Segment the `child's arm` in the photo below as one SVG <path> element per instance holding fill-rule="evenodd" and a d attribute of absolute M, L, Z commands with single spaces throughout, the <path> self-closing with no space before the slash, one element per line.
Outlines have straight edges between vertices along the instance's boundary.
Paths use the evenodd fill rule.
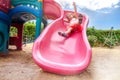
<path fill-rule="evenodd" d="M 75 2 L 73 2 L 74 10 L 74 15 L 78 20 L 77 10 Z"/>
<path fill-rule="evenodd" d="M 69 22 L 69 20 L 65 18 L 64 17 L 64 22 Z"/>

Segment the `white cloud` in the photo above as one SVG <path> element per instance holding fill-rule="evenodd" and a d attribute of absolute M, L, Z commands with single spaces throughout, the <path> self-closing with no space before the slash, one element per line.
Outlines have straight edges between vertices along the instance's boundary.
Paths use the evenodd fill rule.
<path fill-rule="evenodd" d="M 115 4 L 114 8 L 119 8 L 120 6 L 116 5 Z"/>
<path fill-rule="evenodd" d="M 120 0 L 54 0 L 56 1 L 61 4 L 61 5 L 65 7 L 66 4 L 67 8 L 69 5 L 69 8 L 73 8 L 73 7 L 72 5 L 73 1 L 77 3 L 75 4 L 82 8 L 86 8 L 92 10 L 98 10 L 106 8 L 116 8 L 120 6 L 116 5 L 120 2 Z"/>

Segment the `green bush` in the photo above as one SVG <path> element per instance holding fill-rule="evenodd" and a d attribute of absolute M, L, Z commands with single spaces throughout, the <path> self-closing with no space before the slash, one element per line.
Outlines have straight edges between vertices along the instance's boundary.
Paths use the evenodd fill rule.
<path fill-rule="evenodd" d="M 35 27 L 36 25 L 32 23 L 28 22 L 24 24 L 24 28 L 23 35 L 24 35 L 23 40 L 27 39 L 28 42 L 30 42 L 34 40 L 35 34 Z"/>
<path fill-rule="evenodd" d="M 10 31 L 10 36 L 17 36 L 17 29 L 15 27 L 11 26 Z"/>
<path fill-rule="evenodd" d="M 89 28 L 87 29 L 87 33 L 88 39 L 89 41 L 92 46 L 101 46 L 102 45 L 110 47 L 112 46 L 113 47 L 120 44 L 120 30 L 111 30 L 113 31 L 109 30 L 98 30 L 94 28 Z M 93 43 L 94 41 L 93 42 L 91 38 L 95 38 L 96 36 L 97 40 L 96 43 Z"/>
<path fill-rule="evenodd" d="M 89 41 L 91 46 L 96 46 L 97 38 L 97 37 L 93 35 L 89 35 L 88 38 Z"/>

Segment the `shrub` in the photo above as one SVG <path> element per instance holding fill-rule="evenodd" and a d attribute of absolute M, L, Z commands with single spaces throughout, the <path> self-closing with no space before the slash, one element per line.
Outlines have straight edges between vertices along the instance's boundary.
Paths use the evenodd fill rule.
<path fill-rule="evenodd" d="M 10 28 L 10 36 L 17 36 L 17 32 L 18 32 L 16 28 L 12 26 Z"/>
<path fill-rule="evenodd" d="M 99 46 L 104 45 L 110 47 L 112 46 L 113 47 L 120 44 L 120 30 L 98 30 L 94 28 L 88 28 L 87 31 L 88 39 L 91 45 L 94 46 Z M 93 40 L 96 38 L 97 38 L 96 44 L 95 42 L 94 44 L 95 41 L 92 41 L 92 38 L 95 38 Z"/>
<path fill-rule="evenodd" d="M 37 26 L 33 23 L 28 22 L 24 24 L 24 28 L 23 35 L 24 35 L 23 38 L 24 42 L 27 38 L 27 42 L 32 42 L 35 38 L 35 26 Z"/>
<path fill-rule="evenodd" d="M 93 35 L 89 35 L 88 38 L 89 41 L 91 46 L 96 46 L 97 38 L 97 37 Z"/>

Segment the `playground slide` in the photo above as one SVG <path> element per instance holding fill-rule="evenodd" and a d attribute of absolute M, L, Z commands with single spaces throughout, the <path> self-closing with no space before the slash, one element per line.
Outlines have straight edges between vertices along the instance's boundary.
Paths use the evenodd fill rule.
<path fill-rule="evenodd" d="M 58 35 L 58 31 L 65 31 L 65 25 L 63 20 L 66 13 L 70 12 L 72 11 L 66 11 L 62 10 L 60 6 L 55 2 L 54 1 L 44 0 L 44 14 L 45 14 L 50 18 L 55 19 L 52 23 L 47 26 L 46 28 L 36 40 L 34 43 L 33 47 L 33 51 L 32 52 L 33 58 L 37 65 L 43 69 L 45 71 L 46 71 L 58 74 L 66 75 L 70 75 L 77 74 L 81 72 L 87 68 L 90 62 L 91 58 L 91 48 L 88 42 L 86 34 L 86 30 L 88 22 L 88 20 L 87 16 L 83 15 L 84 16 L 83 19 L 82 24 L 81 24 L 83 28 L 82 32 L 78 32 L 74 33 L 71 37 L 67 38 L 65 38 L 61 36 Z"/>

